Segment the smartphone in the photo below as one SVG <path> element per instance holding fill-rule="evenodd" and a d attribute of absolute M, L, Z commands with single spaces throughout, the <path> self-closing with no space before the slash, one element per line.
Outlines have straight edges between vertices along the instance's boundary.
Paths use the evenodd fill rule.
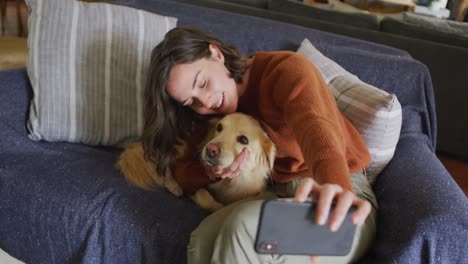
<path fill-rule="evenodd" d="M 344 256 L 350 253 L 356 229 L 356 226 L 351 221 L 350 215 L 357 209 L 354 206 L 350 208 L 344 221 L 340 228 L 335 232 L 331 232 L 326 224 L 322 225 L 316 224 L 316 202 L 307 202 L 301 203 L 278 199 L 274 200 L 266 200 L 262 206 L 255 243 L 255 249 L 257 253 L 264 254 L 308 255 L 311 256 Z M 334 206 L 332 206 L 329 216 L 333 215 Z"/>

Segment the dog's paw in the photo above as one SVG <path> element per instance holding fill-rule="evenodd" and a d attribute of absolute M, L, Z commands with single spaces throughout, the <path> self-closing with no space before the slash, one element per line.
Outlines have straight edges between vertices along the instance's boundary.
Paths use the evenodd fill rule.
<path fill-rule="evenodd" d="M 181 197 L 183 195 L 183 191 L 181 187 L 177 184 L 177 182 L 169 180 L 165 180 L 164 184 L 166 189 L 170 192 L 177 197 Z"/>
<path fill-rule="evenodd" d="M 177 197 L 181 197 L 183 194 L 183 190 L 173 177 L 171 171 L 168 169 L 166 169 L 164 180 L 164 187 L 170 192 Z"/>
<path fill-rule="evenodd" d="M 192 200 L 198 205 L 202 208 L 211 212 L 215 212 L 225 206 L 214 199 L 214 197 L 205 189 L 203 188 L 198 190 L 191 197 Z"/>
<path fill-rule="evenodd" d="M 206 208 L 206 209 L 211 212 L 214 212 L 224 207 L 221 203 L 216 202 L 211 204 Z"/>

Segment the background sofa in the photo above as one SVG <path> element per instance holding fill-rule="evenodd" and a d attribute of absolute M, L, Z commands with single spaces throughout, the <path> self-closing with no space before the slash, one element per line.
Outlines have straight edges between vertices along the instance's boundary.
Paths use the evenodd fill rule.
<path fill-rule="evenodd" d="M 0 247 L 9 254 L 28 263 L 185 263 L 187 245 L 190 233 L 207 214 L 186 198 L 178 199 L 164 190 L 149 192 L 129 186 L 113 165 L 122 149 L 109 146 L 91 146 L 77 143 L 34 141 L 28 138 L 26 124 L 33 92 L 27 70 L 23 69 L 0 71 L 0 205 Z M 170 1 L 140 0 L 123 0 L 116 3 L 178 18 L 180 26 L 195 26 L 215 34 L 248 54 L 260 50 L 296 50 L 304 38 L 309 38 L 319 50 L 362 80 L 397 96 L 402 106 L 403 120 L 400 137 L 393 159 L 378 177 L 373 187 L 379 203 L 377 237 L 362 263 L 467 263 L 466 249 L 468 244 L 468 200 L 435 155 L 436 125 L 434 96 L 430 74 L 426 66 L 411 57 L 404 51 L 373 43 L 286 23 Z"/>
<path fill-rule="evenodd" d="M 463 102 L 468 98 L 468 74 L 468 27 L 467 23 L 449 26 L 443 20 L 417 21 L 413 19 L 395 19 L 395 16 L 384 16 L 372 14 L 343 12 L 339 10 L 329 10 L 304 4 L 300 1 L 288 0 L 245 0 L 241 1 L 219 0 L 174 0 L 181 2 L 224 10 L 230 12 L 240 13 L 294 24 L 382 44 L 400 49 L 409 53 L 412 57 L 426 65 L 430 71 L 435 94 L 438 124 L 437 151 L 468 161 L 468 117 L 461 113 L 468 113 L 468 104 Z M 460 31 L 447 30 L 447 28 L 453 28 L 464 24 L 464 29 Z"/>

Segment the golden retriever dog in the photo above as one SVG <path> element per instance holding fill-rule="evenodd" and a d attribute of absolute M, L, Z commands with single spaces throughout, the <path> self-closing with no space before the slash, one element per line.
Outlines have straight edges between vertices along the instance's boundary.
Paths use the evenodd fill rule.
<path fill-rule="evenodd" d="M 239 113 L 235 113 L 226 116 L 221 119 L 215 119 L 211 121 L 210 128 L 205 143 L 201 144 L 202 148 L 199 162 L 207 162 L 212 166 L 220 165 L 224 168 L 228 167 L 235 159 L 245 146 L 250 150 L 250 157 L 246 162 L 244 169 L 241 174 L 232 179 L 226 178 L 210 184 L 205 188 L 197 190 L 195 194 L 191 195 L 191 199 L 201 207 L 210 211 L 214 211 L 226 205 L 242 199 L 256 195 L 265 190 L 269 176 L 272 172 L 276 150 L 273 143 L 262 129 L 258 121 L 247 115 Z M 135 143 L 128 146 L 121 155 L 116 165 L 130 184 L 149 190 L 159 187 L 164 187 L 176 196 L 181 196 L 183 193 L 181 188 L 174 179 L 170 171 L 166 171 L 166 175 L 162 177 L 156 173 L 155 164 L 144 159 L 144 153 L 141 143 Z M 176 146 L 178 158 L 183 154 L 184 146 Z"/>

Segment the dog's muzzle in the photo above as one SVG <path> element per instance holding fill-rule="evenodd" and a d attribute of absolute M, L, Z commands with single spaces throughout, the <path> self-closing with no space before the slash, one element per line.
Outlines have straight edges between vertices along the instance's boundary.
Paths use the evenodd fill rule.
<path fill-rule="evenodd" d="M 220 144 L 214 143 L 209 143 L 206 147 L 206 153 L 209 158 L 217 158 L 219 157 L 221 153 L 221 149 L 219 145 Z"/>
<path fill-rule="evenodd" d="M 208 143 L 205 148 L 206 156 L 208 158 L 207 161 L 212 165 L 216 165 L 218 162 L 218 160 L 221 155 L 221 148 L 219 144 L 217 143 Z"/>

